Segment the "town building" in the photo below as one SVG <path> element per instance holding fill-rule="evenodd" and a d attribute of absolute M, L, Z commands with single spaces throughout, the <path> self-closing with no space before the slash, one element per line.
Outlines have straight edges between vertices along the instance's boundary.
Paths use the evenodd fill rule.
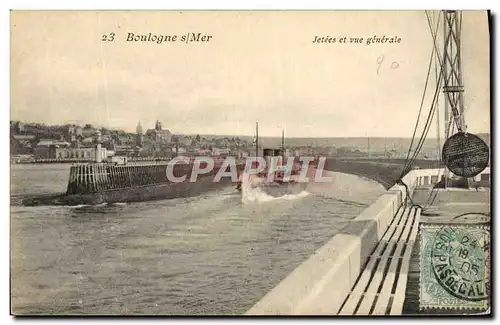
<path fill-rule="evenodd" d="M 64 132 L 64 134 L 63 135 L 65 140 L 70 143 L 76 142 L 80 138 L 82 137 L 82 128 L 79 126 L 73 125 L 69 125 Z"/>
<path fill-rule="evenodd" d="M 128 145 L 115 145 L 114 147 L 114 151 L 116 156 L 136 156 L 137 154 L 137 150 L 134 146 Z"/>
<path fill-rule="evenodd" d="M 98 162 L 106 160 L 108 156 L 106 147 L 101 147 L 100 143 L 101 139 L 99 130 L 95 135 L 93 143 L 80 146 L 72 146 L 70 142 L 65 141 L 49 140 L 51 139 L 41 140 L 34 149 L 34 159 L 55 159 L 66 160 L 89 161 L 96 161 Z"/>
<path fill-rule="evenodd" d="M 26 148 L 27 149 L 31 149 L 35 147 L 37 142 L 37 139 L 35 135 L 12 135 L 11 138 L 11 144 L 13 140 L 20 147 Z"/>
<path fill-rule="evenodd" d="M 171 143 L 172 139 L 172 133 L 167 129 L 162 129 L 162 125 L 160 121 L 157 120 L 155 124 L 155 128 L 153 129 L 148 129 L 146 132 L 146 136 L 150 138 L 152 140 L 157 143 L 162 143 L 167 144 Z"/>
<path fill-rule="evenodd" d="M 18 135 L 23 133 L 25 132 L 24 123 L 18 121 L 16 122 L 11 122 L 11 133 Z"/>

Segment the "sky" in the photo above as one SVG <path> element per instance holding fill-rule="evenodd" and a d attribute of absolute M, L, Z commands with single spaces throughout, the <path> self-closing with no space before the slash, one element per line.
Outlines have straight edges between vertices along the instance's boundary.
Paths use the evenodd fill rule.
<path fill-rule="evenodd" d="M 54 124 L 77 123 L 134 131 L 139 120 L 144 129 L 153 128 L 156 120 L 175 133 L 241 135 L 253 135 L 257 120 L 261 136 L 280 136 L 283 127 L 288 137 L 411 137 L 422 96 L 432 45 L 431 36 L 424 11 L 183 11 L 12 11 L 11 16 L 11 120 Z M 490 132 L 489 67 L 489 31 L 486 11 L 465 11 L 463 15 L 463 61 L 465 116 L 469 133 Z M 182 43 L 126 42 L 128 33 L 180 36 L 192 32 L 213 36 L 208 43 Z M 381 37 L 401 37 L 400 44 L 313 44 L 314 37 Z M 433 76 L 424 108 L 426 113 L 435 86 Z M 102 42 L 102 34 L 116 33 L 113 42 Z M 430 138 L 437 136 L 435 122 L 429 133 Z M 439 121 L 444 124 L 442 108 Z"/>

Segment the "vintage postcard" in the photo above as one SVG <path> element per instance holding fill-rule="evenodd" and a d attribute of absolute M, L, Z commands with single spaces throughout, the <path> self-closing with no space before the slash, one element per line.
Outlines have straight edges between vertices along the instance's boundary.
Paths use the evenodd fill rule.
<path fill-rule="evenodd" d="M 490 12 L 451 10 L 415 11 L 200 11 L 12 11 L 10 15 L 10 280 L 11 314 L 17 316 L 58 315 L 237 315 L 242 316 L 265 315 L 491 315 L 491 273 L 490 24 Z"/>

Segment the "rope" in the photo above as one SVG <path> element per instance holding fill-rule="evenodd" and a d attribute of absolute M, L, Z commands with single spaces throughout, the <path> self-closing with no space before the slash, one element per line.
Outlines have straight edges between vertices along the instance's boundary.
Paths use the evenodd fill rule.
<path fill-rule="evenodd" d="M 431 22 L 431 18 L 427 10 L 425 12 L 433 41 L 433 46 L 430 59 L 423 93 L 417 119 L 403 169 L 399 178 L 396 183 L 405 187 L 406 191 L 405 204 L 410 201 L 412 205 L 419 207 L 424 211 L 434 204 L 436 198 L 439 193 L 436 187 L 432 188 L 426 201 L 423 208 L 413 202 L 410 196 L 408 187 L 402 180 L 403 176 L 410 171 L 422 148 L 431 126 L 437 107 L 439 92 L 443 79 L 446 78 L 444 68 L 445 58 L 441 59 L 436 42 L 440 21 L 441 11 L 436 22 Z M 421 135 L 412 155 L 411 153 L 415 140 L 416 132 L 419 125 L 424 101 L 426 96 L 432 63 L 435 54 L 439 62 L 440 70 L 434 94 L 428 116 Z M 453 119 L 450 119 L 445 137 L 448 138 L 453 126 L 457 126 L 458 131 L 462 130 L 464 126 L 461 122 L 460 115 L 455 105 L 451 105 L 453 115 Z M 463 15 L 460 12 L 459 23 L 460 32 L 462 28 L 461 20 Z M 452 103 L 449 93 L 446 93 L 448 102 Z M 441 170 L 438 171 L 438 182 L 441 175 Z M 433 29 L 433 24 L 436 24 L 436 30 Z"/>
<path fill-rule="evenodd" d="M 436 46 L 433 46 L 431 53 L 423 95 L 421 101 L 418 117 L 415 126 L 411 142 L 408 151 L 406 161 L 400 176 L 400 179 L 410 170 L 412 165 L 416 159 L 422 147 L 429 130 L 434 114 L 439 91 L 443 75 L 443 68 L 441 62 L 440 62 L 441 71 L 439 76 L 430 110 L 422 134 L 411 158 L 410 157 L 411 152 L 413 144 L 415 140 L 416 131 L 420 122 L 421 113 L 427 90 L 429 78 L 433 60 L 435 54 L 437 54 L 439 60 L 439 55 L 436 50 Z M 440 21 L 438 18 L 438 22 L 436 28 L 436 33 L 431 29 L 431 33 L 433 40 L 434 45 L 437 37 L 437 29 L 439 26 Z M 426 10 L 426 14 L 429 20 L 430 18 Z"/>
<path fill-rule="evenodd" d="M 413 164 L 422 148 L 430 128 L 436 110 L 437 104 L 436 106 L 440 87 L 443 77 L 443 68 L 441 62 L 439 62 L 441 67 L 430 109 L 421 136 L 410 159 L 410 156 L 418 126 L 420 122 L 421 113 L 425 99 L 433 60 L 435 55 L 439 56 L 436 50 L 436 46 L 433 46 L 429 63 L 424 90 L 417 119 L 407 155 L 406 161 L 400 176 L 396 183 L 405 187 L 406 192 L 405 199 L 405 206 L 410 201 L 411 205 L 421 208 L 423 210 L 422 206 L 414 203 L 410 195 L 409 189 L 406 183 L 402 179 L 405 174 L 409 172 Z M 431 33 L 434 45 L 436 43 L 437 33 L 437 29 L 439 25 L 439 18 L 436 28 L 436 33 L 434 33 L 431 26 Z M 429 21 L 429 16 L 426 10 L 427 17 Z"/>
<path fill-rule="evenodd" d="M 491 218 L 491 217 L 490 213 L 476 212 L 468 212 L 459 215 L 451 219 L 453 220 L 469 215 L 480 215 L 485 216 Z M 491 222 L 486 222 L 489 223 Z"/>
<path fill-rule="evenodd" d="M 413 164 L 417 157 L 420 152 L 421 148 L 422 148 L 430 128 L 434 115 L 437 106 L 436 104 L 439 92 L 439 90 L 442 80 L 442 74 L 440 74 L 437 86 L 435 92 L 430 111 L 426 121 L 422 135 L 411 159 L 406 170 L 403 171 L 405 175 L 411 168 L 412 163 Z"/>
<path fill-rule="evenodd" d="M 407 184 L 401 179 L 400 179 L 396 181 L 396 184 L 404 186 L 406 191 L 405 199 L 404 204 L 406 206 L 409 200 L 410 202 L 412 207 L 417 207 L 421 209 L 423 208 L 418 204 L 414 203 L 411 197 L 409 192 L 409 188 Z"/>
<path fill-rule="evenodd" d="M 419 111 L 417 120 L 408 152 L 404 167 L 401 174 L 400 178 L 396 183 L 405 187 L 406 190 L 405 205 L 410 201 L 411 205 L 421 208 L 423 213 L 433 204 L 439 193 L 435 185 L 431 190 L 423 207 L 413 202 L 410 196 L 408 187 L 401 178 L 410 171 L 411 167 L 421 150 L 430 128 L 437 106 L 438 94 L 442 80 L 446 78 L 444 69 L 445 69 L 444 63 L 445 57 L 442 61 L 437 48 L 436 39 L 440 21 L 438 17 L 438 19 L 435 32 L 433 29 L 431 19 L 428 12 L 426 11 L 427 20 L 431 33 L 434 44 L 426 80 L 423 97 Z M 426 92 L 428 83 L 430 66 L 431 65 L 434 53 L 436 53 L 437 59 L 439 61 L 440 71 L 434 96 L 424 129 L 411 158 L 409 158 L 414 141 L 416 133 L 420 120 L 423 102 Z M 449 93 L 446 93 L 447 99 L 451 106 L 453 117 L 449 120 L 445 137 L 447 140 L 455 125 L 460 132 L 466 128 L 465 123 L 462 123 L 461 115 L 456 106 L 452 101 Z M 462 29 L 462 12 L 460 12 L 459 22 L 460 33 Z M 455 219 L 467 215 L 474 214 L 472 211 L 453 218 Z M 438 183 L 441 176 L 441 168 L 438 173 Z M 488 216 L 490 214 L 476 213 Z M 445 183 L 446 181 L 446 168 L 445 171 Z"/>
<path fill-rule="evenodd" d="M 439 192 L 440 191 L 437 191 L 435 186 L 433 187 L 432 187 L 431 191 L 424 205 L 424 208 L 422 212 L 425 212 L 428 208 L 434 204 L 435 200 L 436 199 Z M 438 123 L 437 127 L 438 153 L 439 154 L 440 154 L 441 148 L 440 149 L 441 144 L 440 140 L 439 123 L 440 123 L 439 118 L 439 110 L 437 110 L 437 123 Z M 439 71 L 437 61 L 436 59 L 435 64 L 435 73 L 436 79 L 437 81 Z M 438 181 L 438 184 L 441 177 L 441 169 L 439 169 L 437 177 Z M 435 12 L 433 10 L 432 15 L 433 21 L 436 21 Z M 449 128 L 445 129 L 448 130 L 447 134 L 445 135 L 445 139 L 448 138 Z M 439 98 L 436 104 L 439 109 Z M 441 13 L 442 12 L 439 12 L 439 18 Z M 439 29 L 437 25 L 436 30 Z M 438 156 L 440 160 L 440 155 L 438 155 Z"/>
<path fill-rule="evenodd" d="M 430 78 L 430 74 L 433 60 L 434 56 L 434 47 L 433 47 L 431 52 L 431 56 L 430 56 L 426 79 L 424 86 L 424 91 L 422 96 L 416 124 L 415 125 L 412 137 L 408 151 L 404 167 L 403 166 L 403 171 L 407 169 L 408 167 L 408 163 L 411 150 L 412 147 L 415 139 L 416 131 L 417 131 L 420 120 L 422 110 L 425 99 L 426 94 L 429 80 Z"/>
<path fill-rule="evenodd" d="M 429 207 L 433 205 L 438 194 L 439 194 L 439 190 L 438 192 L 435 186 L 431 189 L 431 192 L 425 204 L 424 203 L 424 207 L 423 211 L 426 211 Z M 447 139 L 450 132 L 452 124 L 452 120 L 450 119 L 448 126 L 448 131 L 446 135 L 446 137 Z M 441 169 L 438 173 L 438 183 L 441 175 Z M 431 196 L 433 195 L 434 193 L 434 195 L 431 201 Z M 446 174 L 445 172 L 445 177 L 446 178 Z M 446 179 L 445 178 L 445 183 L 446 181 Z"/>

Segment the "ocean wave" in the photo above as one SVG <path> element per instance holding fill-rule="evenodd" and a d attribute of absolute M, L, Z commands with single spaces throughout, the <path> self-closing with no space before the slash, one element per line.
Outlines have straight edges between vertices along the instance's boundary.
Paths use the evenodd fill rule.
<path fill-rule="evenodd" d="M 272 196 L 265 192 L 258 186 L 254 187 L 248 182 L 243 182 L 241 190 L 242 203 L 246 204 L 255 202 L 262 203 L 281 200 L 294 200 L 302 198 L 311 194 L 304 190 L 296 194 L 285 194 L 281 196 L 276 197 Z"/>

